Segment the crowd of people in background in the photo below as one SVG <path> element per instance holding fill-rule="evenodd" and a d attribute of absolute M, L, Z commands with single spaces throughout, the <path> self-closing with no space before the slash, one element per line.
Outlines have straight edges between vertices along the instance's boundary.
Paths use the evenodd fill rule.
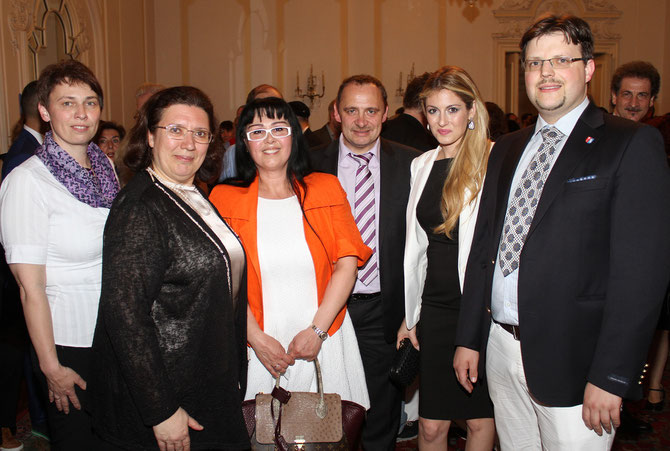
<path fill-rule="evenodd" d="M 467 69 L 449 65 L 413 78 L 406 87 L 402 108 L 390 117 L 386 89 L 378 78 L 363 73 L 345 78 L 328 108 L 328 123 L 312 131 L 309 106 L 300 101 L 286 101 L 278 88 L 265 83 L 252 89 L 232 120 L 218 121 L 208 95 L 195 87 L 144 84 L 136 91 L 137 113 L 128 133 L 117 121 L 102 121 L 104 96 L 95 74 L 81 62 L 69 60 L 50 65 L 21 93 L 21 114 L 3 162 L 0 192 L 0 241 L 2 248 L 0 331 L 0 422 L 3 450 L 22 450 L 16 435 L 16 412 L 21 380 L 25 378 L 33 431 L 49 438 L 53 450 L 163 449 L 249 449 L 251 443 L 240 404 L 279 384 L 290 391 L 317 391 L 313 360 L 320 359 L 324 389 L 367 409 L 360 446 L 365 450 L 394 450 L 398 439 L 417 437 L 420 450 L 446 450 L 451 426 L 463 428 L 468 450 L 610 449 L 620 427 L 650 433 L 650 425 L 630 414 L 624 401 L 642 398 L 645 373 L 646 410 L 663 411 L 666 396 L 661 382 L 669 350 L 670 212 L 670 114 L 655 116 L 654 103 L 660 91 L 660 75 L 650 62 L 632 61 L 617 68 L 612 79 L 610 109 L 593 104 L 586 92 L 594 72 L 593 37 L 588 23 L 576 16 L 540 17 L 522 36 L 520 45 L 527 95 L 536 112 L 518 115 L 484 99 Z M 407 391 L 391 382 L 389 372 L 398 348 L 406 338 L 420 353 L 418 384 Z"/>

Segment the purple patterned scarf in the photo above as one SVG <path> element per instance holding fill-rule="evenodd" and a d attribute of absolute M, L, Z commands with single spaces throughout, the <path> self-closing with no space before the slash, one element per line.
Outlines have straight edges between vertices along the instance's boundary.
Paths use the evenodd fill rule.
<path fill-rule="evenodd" d="M 35 154 L 45 165 L 53 176 L 78 200 L 94 208 L 110 208 L 113 201 L 119 190 L 119 184 L 109 159 L 95 143 L 91 142 L 87 149 L 87 155 L 91 163 L 91 170 L 85 169 L 68 153 L 57 144 L 53 138 L 51 130 L 46 133 L 43 145 L 38 148 Z"/>

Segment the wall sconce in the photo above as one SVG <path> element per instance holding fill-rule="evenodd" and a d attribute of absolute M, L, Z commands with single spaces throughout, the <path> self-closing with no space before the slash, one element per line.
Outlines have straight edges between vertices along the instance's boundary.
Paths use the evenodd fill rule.
<path fill-rule="evenodd" d="M 403 97 L 405 93 L 405 90 L 403 86 L 403 81 L 402 70 L 399 75 L 399 83 L 398 87 L 396 91 L 396 96 L 401 97 Z M 405 86 L 409 84 L 415 77 L 414 72 L 415 68 L 415 64 L 413 63 L 410 71 L 408 75 L 407 76 L 407 81 L 405 85 Z"/>
<path fill-rule="evenodd" d="M 295 97 L 300 98 L 308 98 L 310 102 L 310 107 L 314 106 L 315 99 L 319 99 L 323 97 L 325 93 L 325 76 L 322 70 L 321 85 L 321 92 L 319 95 L 317 88 L 318 83 L 317 78 L 313 73 L 313 66 L 314 65 L 310 64 L 310 72 L 307 78 L 307 84 L 306 91 L 304 94 L 300 87 L 299 76 L 299 71 L 297 71 L 296 82 Z"/>

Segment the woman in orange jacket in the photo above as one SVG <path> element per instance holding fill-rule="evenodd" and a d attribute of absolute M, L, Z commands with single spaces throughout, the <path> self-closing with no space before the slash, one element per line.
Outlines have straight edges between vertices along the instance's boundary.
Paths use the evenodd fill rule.
<path fill-rule="evenodd" d="M 296 117 L 286 102 L 276 97 L 251 101 L 242 112 L 237 131 L 236 158 L 238 177 L 213 189 L 210 199 L 241 239 L 248 258 L 248 302 L 247 339 L 254 352 L 250 353 L 246 399 L 253 399 L 258 392 L 271 392 L 275 377 L 282 376 L 281 386 L 294 391 L 316 391 L 316 376 L 311 361 L 318 356 L 323 372 L 324 391 L 338 393 L 342 398 L 369 407 L 365 378 L 354 329 L 344 306 L 356 279 L 357 269 L 369 258 L 371 251 L 362 241 L 344 192 L 335 176 L 309 172 L 306 144 Z"/>

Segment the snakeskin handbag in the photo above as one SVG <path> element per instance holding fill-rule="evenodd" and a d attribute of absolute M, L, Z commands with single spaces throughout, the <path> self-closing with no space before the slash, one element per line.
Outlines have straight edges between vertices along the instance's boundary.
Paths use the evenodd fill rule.
<path fill-rule="evenodd" d="M 351 401 L 342 401 L 338 394 L 324 394 L 323 390 L 320 363 L 315 359 L 318 392 L 289 392 L 279 386 L 279 377 L 271 394 L 257 393 L 256 399 L 243 402 L 243 411 L 248 433 L 251 439 L 251 449 L 261 451 L 278 450 L 282 451 L 303 450 L 309 451 L 324 450 L 358 450 L 360 443 L 360 434 L 365 415 L 365 408 Z"/>

